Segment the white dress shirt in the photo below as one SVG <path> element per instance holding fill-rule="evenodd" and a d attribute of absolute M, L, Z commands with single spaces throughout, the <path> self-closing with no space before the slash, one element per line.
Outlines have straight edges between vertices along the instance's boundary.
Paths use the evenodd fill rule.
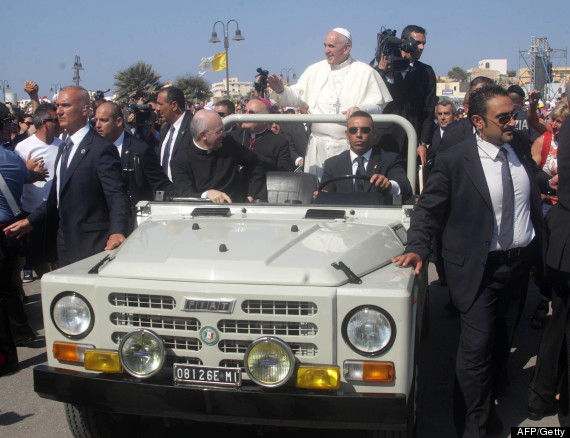
<path fill-rule="evenodd" d="M 172 182 L 172 176 L 170 166 L 172 156 L 172 152 L 184 117 L 186 113 L 185 111 L 178 119 L 175 123 L 171 125 L 174 129 L 174 132 L 172 134 L 172 139 L 170 143 L 170 146 L 167 169 L 168 169 L 167 175 Z M 160 158 L 160 162 L 162 166 L 164 154 L 164 146 L 167 143 L 170 136 L 170 127 L 161 145 Z"/>
<path fill-rule="evenodd" d="M 80 144 L 85 136 L 89 131 L 91 125 L 87 124 L 83 127 L 70 136 L 73 145 L 70 150 L 67 162 L 68 168 L 72 161 L 75 154 L 78 149 L 79 144 Z M 57 165 L 56 173 L 57 177 L 57 192 L 58 206 L 59 204 L 59 200 L 60 186 L 62 182 L 60 176 L 61 162 L 61 158 Z M 64 145 L 61 146 L 63 149 Z"/>
<path fill-rule="evenodd" d="M 352 164 L 352 174 L 355 175 L 358 167 L 358 163 L 355 159 L 359 156 L 351 150 L 349 150 L 351 160 Z M 399 185 L 396 181 L 390 180 L 391 184 L 390 194 L 393 196 L 400 195 L 400 189 Z M 365 173 L 367 170 L 368 164 L 372 153 L 372 149 L 371 149 L 361 156 L 365 158 L 364 165 Z"/>
<path fill-rule="evenodd" d="M 483 140 L 478 134 L 477 141 L 479 155 L 489 190 L 494 213 L 494 229 L 489 251 L 504 250 L 520 247 L 526 247 L 536 235 L 530 217 L 530 183 L 528 175 L 525 169 L 512 148 L 508 142 L 502 145 L 508 152 L 507 156 L 512 179 L 515 197 L 515 204 L 513 242 L 511 248 L 501 248 L 498 242 L 499 229 L 501 225 L 503 190 L 501 167 L 503 163 L 497 158 L 499 147 Z"/>

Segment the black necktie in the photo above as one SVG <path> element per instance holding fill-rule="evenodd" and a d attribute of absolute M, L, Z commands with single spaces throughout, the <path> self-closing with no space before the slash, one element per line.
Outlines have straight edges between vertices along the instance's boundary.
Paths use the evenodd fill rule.
<path fill-rule="evenodd" d="M 366 160 L 366 158 L 361 156 L 355 158 L 355 160 L 358 164 L 355 175 L 358 176 L 365 176 L 365 169 L 364 164 Z M 361 179 L 356 179 L 355 182 L 355 191 L 360 192 L 364 192 L 364 183 L 365 181 Z"/>
<path fill-rule="evenodd" d="M 59 191 L 60 195 L 63 187 L 68 166 L 68 161 L 70 152 L 73 146 L 73 142 L 69 136 L 65 140 L 62 153 L 60 159 L 60 163 L 59 186 Z"/>
<path fill-rule="evenodd" d="M 168 175 L 168 167 L 170 151 L 171 144 L 175 128 L 172 125 L 169 130 L 169 137 L 164 147 L 164 152 L 162 160 L 162 167 L 165 174 Z"/>
<path fill-rule="evenodd" d="M 506 250 L 510 248 L 513 242 L 514 236 L 514 189 L 507 156 L 508 152 L 503 146 L 499 150 L 497 157 L 502 163 L 501 171 L 502 175 L 503 197 L 502 206 L 501 221 L 498 240 L 502 250 Z"/>

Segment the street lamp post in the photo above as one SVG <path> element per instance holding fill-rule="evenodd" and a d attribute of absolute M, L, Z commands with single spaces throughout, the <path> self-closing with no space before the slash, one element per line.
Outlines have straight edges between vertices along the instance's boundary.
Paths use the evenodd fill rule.
<path fill-rule="evenodd" d="M 62 89 L 62 85 L 59 83 L 52 83 L 50 87 L 50 92 L 52 92 L 55 94 L 59 93 L 58 92 L 58 90 L 61 91 Z"/>
<path fill-rule="evenodd" d="M 231 19 L 225 24 L 221 21 L 216 21 L 213 26 L 213 31 L 210 39 L 208 42 L 212 43 L 216 43 L 220 42 L 216 33 L 215 28 L 216 24 L 219 23 L 222 25 L 224 37 L 224 44 L 226 59 L 226 91 L 228 98 L 230 97 L 229 84 L 229 61 L 228 57 L 229 41 L 228 34 L 230 21 L 236 23 L 236 29 L 235 34 L 232 40 L 237 41 L 241 41 L 245 39 L 242 35 L 238 23 L 235 19 Z"/>
<path fill-rule="evenodd" d="M 79 86 L 79 83 L 81 80 L 79 73 L 80 70 L 84 70 L 80 61 L 80 57 L 76 54 L 75 59 L 74 66 L 71 68 L 75 71 L 74 75 L 73 80 L 74 81 L 76 86 Z"/>
<path fill-rule="evenodd" d="M 281 71 L 280 76 L 282 80 L 284 76 L 283 73 L 283 71 L 285 71 L 286 81 L 286 85 L 290 86 L 289 72 L 292 71 L 293 73 L 292 77 L 294 81 L 295 79 L 296 81 L 297 77 L 295 71 L 293 68 L 288 68 L 290 69 L 283 68 Z"/>
<path fill-rule="evenodd" d="M 0 80 L 1 88 L 2 86 L 3 96 L 3 102 L 6 102 L 5 90 L 7 89 L 10 90 L 10 87 L 7 80 Z"/>

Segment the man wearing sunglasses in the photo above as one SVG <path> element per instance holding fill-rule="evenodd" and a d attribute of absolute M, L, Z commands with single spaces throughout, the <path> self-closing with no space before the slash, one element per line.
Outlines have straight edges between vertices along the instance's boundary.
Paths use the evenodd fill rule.
<path fill-rule="evenodd" d="M 397 153 L 385 151 L 378 146 L 373 147 L 377 132 L 373 125 L 372 117 L 367 113 L 362 111 L 356 111 L 349 117 L 345 134 L 349 143 L 350 149 L 326 160 L 324 164 L 324 173 L 321 181 L 325 182 L 335 177 L 346 175 L 359 175 L 369 178 L 369 182 L 359 179 L 352 180 L 348 179 L 332 182 L 326 186 L 326 190 L 332 192 L 363 192 L 378 191 L 389 197 L 401 195 L 404 200 L 411 196 L 412 190 L 401 160 Z"/>
<path fill-rule="evenodd" d="M 38 181 L 24 186 L 22 197 L 22 210 L 28 214 L 36 210 L 48 198 L 55 172 L 55 164 L 59 149 L 63 141 L 59 139 L 60 128 L 55 105 L 43 103 L 39 105 L 33 117 L 33 122 L 37 133 L 19 143 L 14 151 L 25 161 L 32 159 L 41 159 L 48 172 L 44 181 Z M 24 250 L 26 261 L 24 280 L 26 280 L 26 271 L 34 269 L 40 278 L 43 274 L 52 270 L 50 264 L 58 260 L 54 245 L 45 245 L 45 231 L 43 227 L 39 227 L 31 231 L 29 238 L 24 241 Z"/>
<path fill-rule="evenodd" d="M 235 104 L 231 101 L 226 99 L 217 102 L 214 107 L 214 109 L 222 119 L 235 113 Z M 233 124 L 226 127 L 226 133 L 231 132 L 234 128 Z"/>
<path fill-rule="evenodd" d="M 438 230 L 442 230 L 442 252 L 451 300 L 459 312 L 461 332 L 456 362 L 456 378 L 454 416 L 459 435 L 465 438 L 501 434 L 502 424 L 495 411 L 495 401 L 504 391 L 507 382 L 506 367 L 514 332 L 520 318 L 528 285 L 529 271 L 533 256 L 542 254 L 545 236 L 538 181 L 543 190 L 548 190 L 548 183 L 524 150 L 524 145 L 513 136 L 515 127 L 514 106 L 506 91 L 501 86 L 485 86 L 472 92 L 469 101 L 469 117 L 476 130 L 476 136 L 470 137 L 439 155 L 413 214 L 405 253 L 392 260 L 400 266 L 412 266 L 417 275 L 429 255 L 432 238 Z"/>

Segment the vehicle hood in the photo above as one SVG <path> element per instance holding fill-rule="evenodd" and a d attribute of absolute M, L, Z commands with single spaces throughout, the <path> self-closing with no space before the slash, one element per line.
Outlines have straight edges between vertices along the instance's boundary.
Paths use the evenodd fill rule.
<path fill-rule="evenodd" d="M 391 262 L 391 258 L 403 252 L 403 245 L 389 226 L 349 222 L 345 220 L 262 221 L 224 219 L 180 220 L 144 221 L 117 251 L 114 259 L 99 270 L 99 276 L 156 280 L 297 285 L 338 286 L 348 282 L 348 276 L 341 270 L 335 269 L 331 264 L 342 262 L 357 276 L 362 276 Z"/>

